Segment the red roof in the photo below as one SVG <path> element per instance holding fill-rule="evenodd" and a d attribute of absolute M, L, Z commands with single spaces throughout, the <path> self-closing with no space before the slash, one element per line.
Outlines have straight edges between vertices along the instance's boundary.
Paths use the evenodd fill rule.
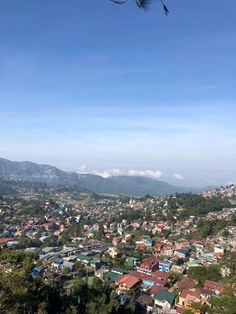
<path fill-rule="evenodd" d="M 224 255 L 224 253 L 218 252 L 213 254 L 217 257 L 223 257 Z"/>
<path fill-rule="evenodd" d="M 125 274 L 116 279 L 116 283 L 119 284 L 123 284 L 129 288 L 131 289 L 133 287 L 141 280 L 137 278 L 136 277 L 129 274 Z"/>
<path fill-rule="evenodd" d="M 183 289 L 187 289 L 192 288 L 195 286 L 196 286 L 197 282 L 193 280 L 188 277 L 184 277 L 179 284 L 179 287 Z"/>
<path fill-rule="evenodd" d="M 157 285 L 161 286 L 163 287 L 166 283 L 166 281 L 158 279 L 152 275 L 149 275 L 141 273 L 137 271 L 132 271 L 128 274 L 132 274 L 131 275 L 142 280 L 150 281 Z"/>
<path fill-rule="evenodd" d="M 189 295 L 194 296 L 192 297 L 200 298 L 200 289 L 184 289 L 181 293 L 179 297 L 181 298 L 185 298 L 184 299 Z"/>
<path fill-rule="evenodd" d="M 158 270 L 156 271 L 155 271 L 153 275 L 157 278 L 161 280 L 166 280 L 170 277 L 170 273 L 166 272 L 163 272 Z"/>
<path fill-rule="evenodd" d="M 210 281 L 211 280 L 206 280 L 204 283 L 204 288 L 209 289 L 222 291 L 223 290 L 226 288 L 226 285 L 222 283 L 218 282 Z"/>
<path fill-rule="evenodd" d="M 160 290 L 167 290 L 167 287 L 166 289 L 162 286 L 157 285 L 153 285 L 150 290 L 150 295 L 152 295 L 156 293 Z"/>
<path fill-rule="evenodd" d="M 180 313 L 184 310 L 180 307 L 178 306 L 174 309 L 176 309 L 176 312 Z"/>
<path fill-rule="evenodd" d="M 156 257 L 157 256 L 151 255 L 153 256 L 150 256 L 146 258 L 143 260 L 142 261 L 140 266 L 146 266 L 150 267 L 156 264 L 157 262 L 158 264 L 158 261 Z"/>
<path fill-rule="evenodd" d="M 115 242 L 119 242 L 121 239 L 118 237 L 113 237 L 112 241 Z"/>
<path fill-rule="evenodd" d="M 142 243 L 138 243 L 140 244 L 136 244 L 136 248 L 139 249 L 144 249 L 145 247 L 146 246 Z"/>
<path fill-rule="evenodd" d="M 6 237 L 4 238 L 0 238 L 0 243 L 3 243 L 1 244 L 6 243 L 13 240 L 11 239 L 13 238 L 8 238 Z"/>

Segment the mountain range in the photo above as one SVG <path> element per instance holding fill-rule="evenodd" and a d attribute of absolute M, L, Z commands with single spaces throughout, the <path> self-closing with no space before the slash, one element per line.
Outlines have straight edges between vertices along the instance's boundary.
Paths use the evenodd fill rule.
<path fill-rule="evenodd" d="M 38 164 L 29 161 L 19 162 L 11 161 L 6 159 L 0 158 L 0 177 L 6 180 L 22 181 L 29 182 L 37 182 L 46 183 L 52 186 L 62 185 L 67 186 L 78 186 L 80 189 L 102 194 L 118 194 L 136 196 L 143 196 L 147 194 L 155 196 L 162 196 L 170 194 L 193 191 L 198 192 L 194 189 L 174 186 L 162 181 L 148 177 L 130 176 L 114 176 L 106 178 L 97 175 L 89 174 L 82 174 L 74 172 L 67 172 L 50 165 Z"/>

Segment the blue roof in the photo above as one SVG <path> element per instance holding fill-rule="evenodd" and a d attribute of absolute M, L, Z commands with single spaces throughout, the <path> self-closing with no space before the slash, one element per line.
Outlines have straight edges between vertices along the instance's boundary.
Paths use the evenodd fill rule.
<path fill-rule="evenodd" d="M 183 254 L 188 254 L 189 252 L 189 250 L 183 249 L 178 249 L 175 251 Z"/>
<path fill-rule="evenodd" d="M 172 264 L 172 262 L 168 260 L 161 260 L 159 264 L 163 264 L 168 265 Z"/>
<path fill-rule="evenodd" d="M 63 259 L 62 258 L 54 257 L 56 258 L 52 259 L 52 262 L 58 264 L 62 264 L 63 263 Z"/>

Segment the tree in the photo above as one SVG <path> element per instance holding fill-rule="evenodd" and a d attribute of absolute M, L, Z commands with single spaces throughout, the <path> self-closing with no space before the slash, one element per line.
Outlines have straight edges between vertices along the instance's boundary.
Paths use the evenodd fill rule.
<path fill-rule="evenodd" d="M 134 0 L 137 6 L 141 9 L 147 9 L 152 1 L 153 0 Z M 110 0 L 113 2 L 120 5 L 124 4 L 130 0 Z M 160 1 L 162 4 L 165 14 L 167 15 L 169 14 L 169 10 L 168 9 L 164 3 L 163 0 L 160 0 Z"/>
<path fill-rule="evenodd" d="M 210 314 L 235 314 L 236 304 L 236 297 L 234 296 L 223 295 L 216 297 L 212 297 L 211 302 L 210 300 L 211 307 L 210 311 L 207 312 Z"/>
<path fill-rule="evenodd" d="M 85 266 L 81 263 L 77 261 L 75 263 L 75 270 L 79 278 L 81 278 L 85 277 L 86 273 L 86 271 Z"/>
<path fill-rule="evenodd" d="M 190 278 L 198 281 L 199 285 L 202 285 L 206 279 L 207 280 L 219 281 L 221 278 L 220 270 L 218 265 L 211 265 L 207 267 L 200 267 L 202 266 L 190 268 L 188 271 L 188 275 Z"/>

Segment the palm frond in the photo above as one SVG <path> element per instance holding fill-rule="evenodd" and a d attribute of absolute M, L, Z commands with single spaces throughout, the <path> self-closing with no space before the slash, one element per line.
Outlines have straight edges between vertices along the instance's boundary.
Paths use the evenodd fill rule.
<path fill-rule="evenodd" d="M 151 0 L 135 0 L 138 7 L 143 9 L 147 9 L 148 7 L 151 2 Z"/>
<path fill-rule="evenodd" d="M 164 10 L 166 15 L 170 14 L 169 13 L 169 10 L 168 9 L 164 3 L 163 0 L 161 0 L 163 7 Z"/>
<path fill-rule="evenodd" d="M 129 0 L 110 0 L 113 2 L 117 4 L 121 4 L 119 5 L 123 4 Z"/>
<path fill-rule="evenodd" d="M 136 4 L 139 8 L 144 9 L 144 10 L 147 9 L 152 1 L 153 0 L 135 0 Z M 129 1 L 130 0 L 109 0 L 117 4 L 120 4 L 121 5 Z M 169 13 L 169 11 L 165 4 L 163 0 L 160 0 L 162 4 L 165 14 L 168 15 Z"/>

